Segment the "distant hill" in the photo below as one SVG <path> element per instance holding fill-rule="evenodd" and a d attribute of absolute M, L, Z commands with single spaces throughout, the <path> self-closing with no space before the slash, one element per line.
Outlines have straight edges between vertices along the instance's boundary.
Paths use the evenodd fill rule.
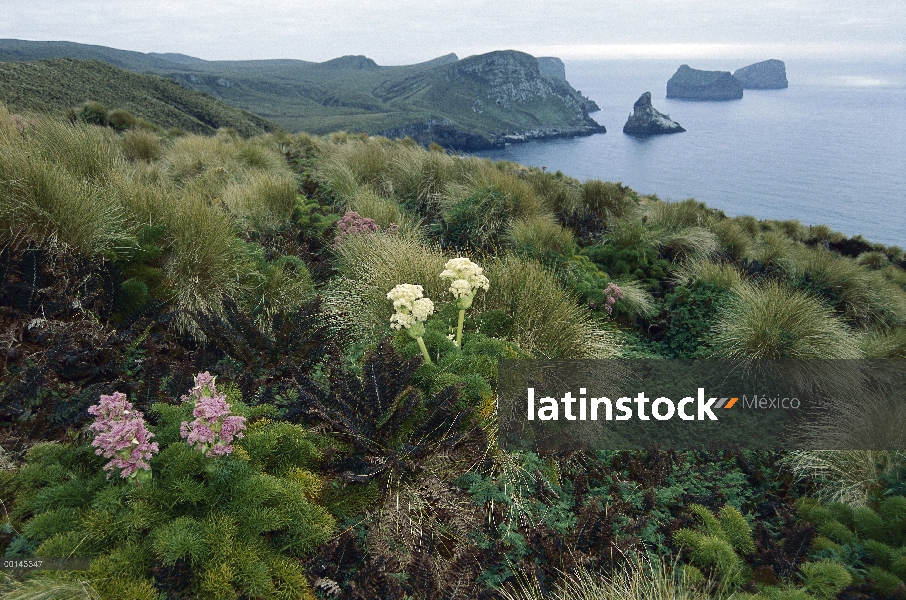
<path fill-rule="evenodd" d="M 63 58 L 26 62 L 0 62 L 0 101 L 11 111 L 34 111 L 60 114 L 89 100 L 101 102 L 107 109 L 124 109 L 135 115 L 167 128 L 176 127 L 195 133 L 212 133 L 222 127 L 232 127 L 245 137 L 279 129 L 274 123 L 225 103 L 212 96 L 188 89 L 169 79 L 154 75 L 135 73 L 100 61 Z"/>
<path fill-rule="evenodd" d="M 424 144 L 434 140 L 460 149 L 473 149 L 524 139 L 578 135 L 604 131 L 587 114 L 598 107 L 571 87 L 560 74 L 554 59 L 539 60 L 529 55 L 514 51 L 502 51 L 461 59 L 451 54 L 422 63 L 403 66 L 380 66 L 365 56 L 344 56 L 322 63 L 295 60 L 209 61 L 178 54 L 147 54 L 66 42 L 36 42 L 0 39 L 0 61 L 18 61 L 61 57 L 92 58 L 134 71 L 160 75 L 276 123 L 287 130 L 323 133 L 339 130 L 392 135 L 410 135 Z"/>

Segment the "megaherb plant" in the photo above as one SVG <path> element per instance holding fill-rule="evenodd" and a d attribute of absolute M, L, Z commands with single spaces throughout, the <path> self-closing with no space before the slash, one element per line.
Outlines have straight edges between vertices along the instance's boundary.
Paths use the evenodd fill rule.
<path fill-rule="evenodd" d="M 483 269 L 465 257 L 459 257 L 446 262 L 444 270 L 440 274 L 441 279 L 450 280 L 450 292 L 456 299 L 456 303 L 459 310 L 458 321 L 454 343 L 461 348 L 462 331 L 465 313 L 470 308 L 479 289 L 489 290 L 489 281 L 483 273 Z"/>
<path fill-rule="evenodd" d="M 428 298 L 424 298 L 422 285 L 400 284 L 387 293 L 387 298 L 393 302 L 395 313 L 390 320 L 392 329 L 405 330 L 409 336 L 416 340 L 427 363 L 431 365 L 432 361 L 422 338 L 425 332 L 424 323 L 429 315 L 434 312 L 434 303 Z"/>
<path fill-rule="evenodd" d="M 317 503 L 322 481 L 313 472 L 326 441 L 297 425 L 269 420 L 235 399 L 229 404 L 210 376 L 201 373 L 183 404 L 155 404 L 156 422 L 144 438 L 154 435 L 160 451 L 156 455 L 136 437 L 126 440 L 138 417 L 120 394 L 104 398 L 98 406 L 98 453 L 115 455 L 109 467 L 120 470 L 121 477 L 108 477 L 90 445 L 45 443 L 34 446 L 11 483 L 18 496 L 12 516 L 19 532 L 7 550 L 7 555 L 86 556 L 92 559 L 87 579 L 103 598 L 153 600 L 161 593 L 202 598 L 300 598 L 312 593 L 299 560 L 333 535 L 334 518 Z M 153 477 L 131 477 L 149 470 Z M 246 417 L 250 422 L 240 440 Z M 119 453 L 131 450 L 126 459 Z"/>

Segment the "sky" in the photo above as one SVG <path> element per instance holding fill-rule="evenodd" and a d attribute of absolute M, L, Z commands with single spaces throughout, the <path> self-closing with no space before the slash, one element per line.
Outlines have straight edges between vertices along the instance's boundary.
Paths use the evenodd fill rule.
<path fill-rule="evenodd" d="M 342 55 L 366 55 L 382 65 L 411 64 L 453 52 L 462 57 L 500 49 L 522 50 L 537 56 L 557 56 L 565 60 L 613 58 L 824 58 L 857 59 L 871 57 L 906 61 L 906 0 L 605 0 L 516 0 L 440 2 L 429 0 L 393 0 L 373 2 L 366 0 L 159 0 L 0 0 L 0 38 L 70 41 L 144 52 L 176 52 L 211 60 L 290 58 L 321 62 Z"/>

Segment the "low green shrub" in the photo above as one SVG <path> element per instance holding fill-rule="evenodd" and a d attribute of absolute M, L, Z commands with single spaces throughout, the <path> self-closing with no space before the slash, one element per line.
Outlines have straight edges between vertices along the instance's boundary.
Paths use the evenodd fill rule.
<path fill-rule="evenodd" d="M 673 534 L 674 543 L 689 550 L 691 563 L 700 568 L 707 569 L 726 585 L 736 585 L 745 582 L 747 568 L 737 553 L 744 556 L 754 553 L 755 549 L 751 528 L 743 516 L 733 507 L 725 506 L 721 509 L 719 517 L 715 517 L 708 509 L 700 505 L 691 505 L 688 510 L 699 518 L 699 529 L 682 528 Z"/>
<path fill-rule="evenodd" d="M 240 594 L 264 598 L 298 598 L 312 593 L 302 567 L 293 557 L 304 557 L 332 536 L 335 519 L 316 502 L 322 485 L 312 470 L 317 465 L 326 440 L 296 425 L 257 417 L 237 399 L 231 399 L 233 411 L 254 418 L 243 439 L 235 443 L 233 452 L 222 456 L 207 456 L 182 441 L 187 422 L 192 420 L 192 403 L 154 406 L 159 422 L 151 427 L 161 451 L 150 460 L 151 479 L 137 485 L 130 479 L 106 478 L 91 447 L 66 444 L 40 444 L 31 448 L 12 485 L 16 493 L 14 520 L 22 522 L 12 547 L 34 547 L 39 556 L 91 556 L 92 564 L 88 578 L 103 598 L 157 598 L 154 589 L 209 598 L 233 598 Z"/>
<path fill-rule="evenodd" d="M 730 298 L 730 292 L 723 287 L 703 281 L 697 281 L 688 287 L 679 286 L 665 298 L 663 305 L 667 327 L 661 345 L 668 356 L 679 358 L 701 358 L 708 357 L 713 353 L 712 340 L 712 331 L 721 306 Z"/>
<path fill-rule="evenodd" d="M 852 582 L 852 577 L 843 565 L 829 561 L 820 561 L 816 562 L 807 562 L 799 568 L 802 574 L 802 581 L 807 591 L 820 600 L 829 600 L 836 597 L 841 592 Z"/>

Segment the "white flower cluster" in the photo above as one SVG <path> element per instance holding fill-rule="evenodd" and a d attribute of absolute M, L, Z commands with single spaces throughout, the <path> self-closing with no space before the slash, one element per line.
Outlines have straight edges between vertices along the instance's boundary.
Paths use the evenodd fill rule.
<path fill-rule="evenodd" d="M 483 269 L 467 258 L 459 257 L 448 261 L 445 265 L 445 270 L 439 275 L 443 279 L 452 279 L 449 290 L 457 300 L 471 298 L 479 288 L 489 290 L 489 281 L 483 273 Z"/>
<path fill-rule="evenodd" d="M 434 313 L 434 303 L 428 298 L 423 298 L 423 286 L 410 284 L 398 284 L 387 294 L 387 298 L 393 301 L 393 305 L 396 312 L 390 319 L 392 329 L 411 329 L 414 324 L 424 322 L 430 314 Z"/>

